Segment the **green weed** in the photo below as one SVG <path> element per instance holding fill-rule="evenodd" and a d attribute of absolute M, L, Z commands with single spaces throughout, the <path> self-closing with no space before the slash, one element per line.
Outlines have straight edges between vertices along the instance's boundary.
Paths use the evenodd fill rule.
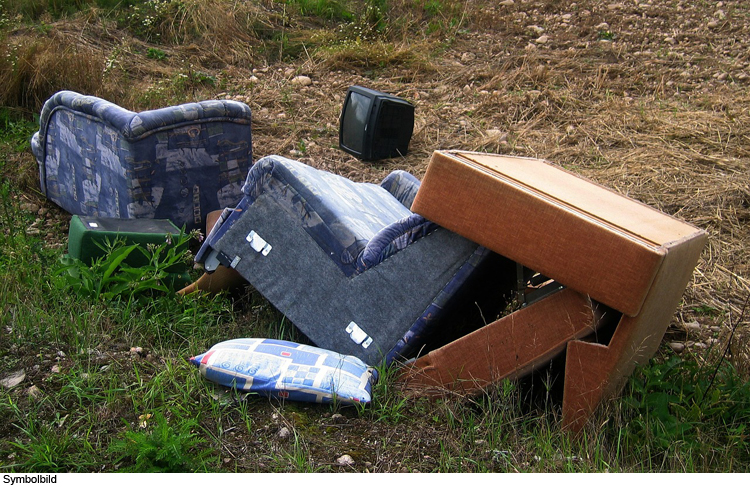
<path fill-rule="evenodd" d="M 695 313 L 712 317 L 716 317 L 721 315 L 721 310 L 715 307 L 709 305 L 705 305 L 694 306 L 692 309 Z"/>
<path fill-rule="evenodd" d="M 35 407 L 29 412 L 22 411 L 10 397 L 0 404 L 3 414 L 9 413 L 14 427 L 20 431 L 20 436 L 9 442 L 10 450 L 6 450 L 13 459 L 13 463 L 4 467 L 12 471 L 27 472 L 72 472 L 85 471 L 92 467 L 92 456 L 95 452 L 95 446 L 89 441 L 89 431 L 85 424 L 73 423 L 64 426 L 67 416 L 57 415 L 53 423 L 45 424 Z"/>
<path fill-rule="evenodd" d="M 364 41 L 373 41 L 383 38 L 388 27 L 387 12 L 385 2 L 379 1 L 370 1 L 365 3 L 365 8 L 356 17 L 352 18 L 348 24 L 342 26 L 340 30 L 341 39 L 356 43 Z"/>
<path fill-rule="evenodd" d="M 114 455 L 116 462 L 122 465 L 120 471 L 133 472 L 196 472 L 209 470 L 213 453 L 203 447 L 206 441 L 195 431 L 199 424 L 193 419 L 175 418 L 176 424 L 172 426 L 161 413 L 156 412 L 152 415 L 144 415 L 139 422 L 140 429 L 136 431 L 126 431 L 122 437 L 113 441 L 109 448 L 109 452 Z"/>
<path fill-rule="evenodd" d="M 68 257 L 62 260 L 64 264 L 56 269 L 57 285 L 62 288 L 69 288 L 82 297 L 109 302 L 118 299 L 123 300 L 127 303 L 144 298 L 151 298 L 156 294 L 164 294 L 174 291 L 174 285 L 183 286 L 186 280 L 175 277 L 175 273 L 183 272 L 191 259 L 188 250 L 188 242 L 197 235 L 181 232 L 173 241 L 166 241 L 161 245 L 148 244 L 146 249 L 137 244 L 125 245 L 124 241 L 108 242 L 100 247 L 104 251 L 104 255 L 96 259 L 89 265 L 80 260 Z M 139 254 L 142 258 L 138 264 L 146 262 L 135 268 L 129 261 L 133 262 L 134 254 Z"/>
<path fill-rule="evenodd" d="M 308 447 L 304 440 L 297 431 L 297 430 L 293 428 L 293 438 L 290 451 L 286 451 L 282 456 L 288 462 L 291 467 L 291 471 L 302 473 L 312 473 L 317 471 L 318 469 L 311 460 Z"/>
<path fill-rule="evenodd" d="M 0 241 L 2 244 L 0 247 L 0 270 L 5 265 L 10 265 L 13 259 L 15 250 L 20 246 L 25 244 L 25 234 L 20 225 L 20 219 L 21 215 L 16 211 L 11 198 L 11 184 L 7 181 L 3 181 L 0 185 L 0 221 L 3 229 L 0 233 Z"/>
<path fill-rule="evenodd" d="M 12 147 L 13 151 L 20 152 L 29 149 L 29 141 L 34 132 L 38 131 L 38 116 L 31 120 L 18 115 L 7 108 L 0 108 L 0 142 Z"/>
<path fill-rule="evenodd" d="M 378 379 L 377 383 L 373 385 L 373 391 L 372 400 L 369 406 L 365 407 L 357 407 L 361 415 L 367 415 L 376 421 L 380 421 L 391 424 L 395 424 L 406 419 L 408 413 L 409 401 L 405 395 L 399 391 L 396 384 L 397 374 L 396 367 L 382 364 L 377 368 L 378 374 Z"/>
<path fill-rule="evenodd" d="M 351 20 L 353 16 L 352 12 L 347 9 L 346 2 L 335 0 L 288 0 L 289 4 L 296 5 L 302 16 L 314 15 L 327 20 L 346 21 Z"/>
<path fill-rule="evenodd" d="M 737 461 L 747 461 L 750 456 L 750 443 L 747 432 L 747 424 L 750 420 L 750 382 L 742 381 L 731 364 L 723 362 L 718 368 L 700 364 L 693 359 L 683 359 L 674 357 L 662 363 L 653 363 L 639 369 L 630 382 L 623 399 L 623 439 L 629 447 L 648 455 L 655 461 L 674 455 L 705 457 L 709 458 L 716 454 L 734 456 Z"/>
<path fill-rule="evenodd" d="M 150 108 L 157 107 L 165 103 L 184 102 L 191 99 L 195 101 L 209 98 L 219 82 L 216 77 L 200 70 L 195 70 L 191 67 L 183 70 L 168 78 L 162 79 L 152 85 L 138 98 L 141 105 Z"/>
<path fill-rule="evenodd" d="M 150 47 L 147 52 L 147 57 L 150 59 L 158 60 L 160 61 L 166 59 L 167 55 L 166 54 L 163 50 L 156 48 Z"/>
<path fill-rule="evenodd" d="M 162 34 L 166 32 L 165 27 L 178 17 L 180 11 L 186 7 L 181 0 L 147 0 L 131 6 L 126 17 L 123 20 L 134 35 L 150 42 L 161 42 L 165 43 L 174 42 L 178 42 L 175 38 L 162 40 Z"/>

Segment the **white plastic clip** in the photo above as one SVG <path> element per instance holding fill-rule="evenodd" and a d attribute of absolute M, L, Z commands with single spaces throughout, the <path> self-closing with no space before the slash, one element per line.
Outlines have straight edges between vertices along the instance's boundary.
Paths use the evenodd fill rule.
<path fill-rule="evenodd" d="M 250 243 L 250 245 L 255 251 L 260 253 L 264 256 L 267 256 L 270 252 L 273 247 L 269 244 L 252 229 L 245 239 Z"/>
<path fill-rule="evenodd" d="M 372 343 L 373 339 L 353 321 L 346 327 L 346 332 L 349 334 L 352 341 L 366 349 Z"/>

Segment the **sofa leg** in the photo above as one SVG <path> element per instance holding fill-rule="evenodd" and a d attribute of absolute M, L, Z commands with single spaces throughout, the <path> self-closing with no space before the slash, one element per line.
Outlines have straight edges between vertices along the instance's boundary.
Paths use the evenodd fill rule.
<path fill-rule="evenodd" d="M 226 290 L 232 290 L 241 286 L 247 282 L 236 270 L 219 265 L 215 271 L 211 273 L 205 273 L 197 280 L 176 293 L 182 295 L 190 294 L 196 291 L 204 291 L 214 295 Z M 217 222 L 222 213 L 222 210 L 211 211 L 207 216 L 207 233 L 211 230 Z"/>
<path fill-rule="evenodd" d="M 197 291 L 204 291 L 214 295 L 226 290 L 232 290 L 248 282 L 235 270 L 220 265 L 213 273 L 204 273 L 199 279 L 177 292 L 180 295 L 185 295 Z"/>

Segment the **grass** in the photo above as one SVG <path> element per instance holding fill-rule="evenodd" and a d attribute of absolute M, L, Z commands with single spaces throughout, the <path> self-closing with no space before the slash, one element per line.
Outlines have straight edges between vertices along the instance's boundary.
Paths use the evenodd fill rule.
<path fill-rule="evenodd" d="M 651 55 L 638 60 L 632 50 L 617 49 L 635 29 L 601 32 L 581 20 L 580 38 L 565 46 L 560 32 L 545 26 L 559 48 L 527 50 L 526 26 L 540 23 L 522 16 L 516 7 L 498 10 L 491 3 L 456 1 L 211 1 L 4 0 L 0 25 L 0 368 L 0 377 L 23 369 L 25 380 L 17 387 L 0 389 L 0 472 L 108 471 L 375 472 L 543 472 L 748 471 L 750 462 L 747 427 L 750 399 L 746 342 L 747 322 L 739 310 L 747 293 L 747 192 L 745 179 L 748 96 L 730 82 L 715 92 L 708 86 L 686 97 L 670 97 L 660 76 L 678 79 L 683 59 L 660 62 L 657 80 Z M 186 359 L 230 337 L 270 337 L 300 340 L 295 328 L 250 287 L 234 297 L 177 297 L 160 272 L 183 255 L 163 251 L 142 270 L 123 269 L 117 253 L 150 251 L 120 247 L 95 266 L 60 268 L 69 216 L 42 199 L 36 190 L 36 169 L 28 144 L 44 99 L 62 87 L 97 95 L 129 108 L 149 108 L 226 94 L 252 103 L 255 156 L 293 151 L 314 164 L 359 180 L 375 181 L 395 167 L 420 175 L 433 149 L 455 147 L 546 157 L 708 229 L 712 239 L 667 336 L 674 341 L 706 341 L 706 331 L 730 351 L 689 348 L 676 358 L 666 346 L 630 379 L 620 398 L 607 404 L 576 439 L 560 430 L 560 404 L 544 385 L 506 381 L 475 399 L 414 400 L 403 395 L 392 369 L 383 368 L 370 407 L 323 406 L 276 401 L 218 389 L 203 379 Z M 417 103 L 417 126 L 408 157 L 365 167 L 335 149 L 342 94 L 348 84 L 364 84 L 403 96 Z M 315 85 L 298 90 L 285 74 L 311 74 Z M 700 335 L 680 329 L 688 320 L 702 324 Z M 485 133 L 489 128 L 508 132 L 504 144 Z M 347 453 L 355 464 L 341 467 L 336 460 Z M 71 272 L 88 277 L 87 285 L 68 278 Z M 499 30 L 479 39 L 485 29 Z"/>

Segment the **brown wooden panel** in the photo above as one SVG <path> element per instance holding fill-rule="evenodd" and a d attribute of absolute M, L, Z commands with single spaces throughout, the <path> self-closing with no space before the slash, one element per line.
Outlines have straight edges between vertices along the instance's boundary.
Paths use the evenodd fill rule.
<path fill-rule="evenodd" d="M 544 365 L 563 351 L 570 340 L 577 339 L 592 333 L 599 318 L 588 298 L 569 289 L 565 289 L 483 327 L 417 359 L 413 365 L 407 367 L 401 379 L 409 390 L 425 393 L 435 393 L 440 388 L 463 394 L 477 393 L 489 385 L 508 377 L 520 377 Z"/>

